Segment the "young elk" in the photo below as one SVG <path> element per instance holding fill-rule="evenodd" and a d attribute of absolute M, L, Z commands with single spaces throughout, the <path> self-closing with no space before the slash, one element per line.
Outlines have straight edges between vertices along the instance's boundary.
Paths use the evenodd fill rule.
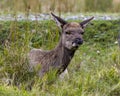
<path fill-rule="evenodd" d="M 33 68 L 38 66 L 39 64 L 41 67 L 41 68 L 38 72 L 39 77 L 43 77 L 45 74 L 45 73 L 49 72 L 50 69 L 54 69 L 58 71 L 57 72 L 58 75 L 65 71 L 65 70 L 69 64 L 74 55 L 75 52 L 78 48 L 83 42 L 83 40 L 82 36 L 84 33 L 84 29 L 87 23 L 91 21 L 94 17 L 91 17 L 91 18 L 84 21 L 80 23 L 74 22 L 69 23 L 61 18 L 57 16 L 52 13 L 51 14 L 57 24 L 61 29 L 62 30 L 59 42 L 58 44 L 53 50 L 49 51 L 44 51 L 40 49 L 32 49 L 29 54 L 30 67 Z"/>

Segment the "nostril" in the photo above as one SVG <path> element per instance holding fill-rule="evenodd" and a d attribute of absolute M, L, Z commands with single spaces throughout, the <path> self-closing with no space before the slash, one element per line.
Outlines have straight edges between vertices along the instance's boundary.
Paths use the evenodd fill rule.
<path fill-rule="evenodd" d="M 77 44 L 82 44 L 83 42 L 83 40 L 79 38 L 76 38 L 75 41 Z"/>

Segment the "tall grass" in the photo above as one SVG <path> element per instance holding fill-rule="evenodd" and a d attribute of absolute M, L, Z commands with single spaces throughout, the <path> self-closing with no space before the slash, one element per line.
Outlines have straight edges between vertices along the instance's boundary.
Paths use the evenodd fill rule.
<path fill-rule="evenodd" d="M 30 12 L 34 12 L 41 13 L 39 12 L 46 13 L 47 13 L 51 11 L 55 11 L 60 13 L 61 12 L 120 12 L 119 9 L 120 1 L 118 0 L 103 0 L 105 1 L 97 0 L 71 0 L 71 2 L 68 1 L 70 0 L 50 0 L 52 1 L 46 0 L 1 0 L 0 6 L 0 10 L 5 12 L 6 13 L 10 13 L 12 11 L 21 12 L 25 12 L 29 9 Z"/>
<path fill-rule="evenodd" d="M 30 20 L 24 21 L 17 21 L 17 19 L 14 21 L 1 22 L 0 37 L 1 42 L 0 43 L 1 50 L 0 51 L 0 93 L 4 96 L 8 95 L 9 96 L 44 96 L 48 95 L 59 96 L 111 96 L 119 96 L 120 94 L 120 51 L 117 44 L 116 44 L 119 28 L 119 21 L 93 21 L 94 25 L 87 28 L 84 37 L 85 41 L 84 43 L 79 49 L 76 53 L 69 67 L 68 67 L 70 78 L 65 78 L 62 80 L 55 78 L 53 72 L 50 72 L 53 74 L 49 74 L 45 76 L 42 80 L 38 78 L 35 74 L 37 72 L 29 72 L 28 60 L 27 59 L 27 54 L 32 47 L 38 48 L 42 48 L 48 50 L 52 49 L 57 43 L 59 39 L 59 33 L 58 29 L 53 21 L 49 20 L 50 21 L 28 21 Z M 30 86 L 28 85 L 31 84 L 34 79 L 35 83 L 31 92 L 25 91 L 26 86 Z M 50 81 L 53 80 L 54 82 Z"/>
<path fill-rule="evenodd" d="M 47 50 L 54 48 L 58 42 L 59 38 L 59 30 L 56 26 L 54 22 L 50 20 L 46 21 L 37 21 L 37 19 L 34 21 L 29 21 L 28 17 L 31 12 L 41 12 L 58 11 L 59 13 L 64 12 L 83 12 L 90 11 L 94 12 L 98 11 L 103 12 L 119 12 L 119 3 L 115 3 L 111 0 L 105 0 L 101 2 L 100 0 L 94 0 L 90 2 L 92 0 L 72 0 L 71 2 L 68 0 L 50 0 L 52 1 L 44 0 L 1 0 L 0 9 L 6 13 L 10 13 L 11 12 L 15 19 L 14 21 L 0 21 L 0 96 L 50 96 L 92 96 L 119 96 L 120 94 L 120 51 L 116 43 L 118 35 L 119 29 L 119 20 L 113 21 L 93 21 L 94 25 L 92 26 L 88 26 L 84 35 L 84 43 L 79 49 L 76 53 L 68 69 L 70 78 L 65 78 L 61 80 L 55 77 L 53 72 L 51 72 L 45 76 L 42 80 L 36 76 L 36 71 L 32 72 L 29 71 L 29 63 L 27 59 L 27 55 L 31 48 L 41 48 Z M 16 16 L 17 12 L 24 12 L 26 17 L 26 21 L 17 21 Z M 28 88 L 30 84 L 31 85 L 34 80 L 34 84 L 32 90 L 29 92 L 24 89 Z"/>

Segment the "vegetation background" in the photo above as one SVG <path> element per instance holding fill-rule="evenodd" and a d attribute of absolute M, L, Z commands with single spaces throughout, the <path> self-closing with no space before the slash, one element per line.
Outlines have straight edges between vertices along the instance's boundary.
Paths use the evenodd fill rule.
<path fill-rule="evenodd" d="M 72 13 L 77 12 L 120 12 L 120 0 L 103 0 L 105 1 L 101 0 L 70 0 L 72 1 L 68 0 L 1 0 L 0 3 L 0 10 L 6 12 L 16 11 L 17 12 L 24 12 L 28 9 L 27 8 L 31 10 L 29 11 L 43 13 L 52 11 L 63 12 L 74 12 Z"/>
<path fill-rule="evenodd" d="M 51 10 L 59 15 L 69 13 L 70 16 L 78 13 L 87 14 L 92 14 L 94 17 L 94 14 L 99 13 L 103 16 L 106 14 L 114 15 L 114 19 L 115 18 L 120 15 L 120 0 L 0 0 L 0 16 L 7 16 L 12 15 L 14 19 L 9 21 L 3 20 L 0 21 L 0 96 L 120 96 L 120 50 L 118 44 L 118 37 L 120 30 L 120 19 L 114 20 L 93 20 L 93 25 L 89 25 L 85 30 L 84 39 L 84 43 L 77 51 L 68 69 L 70 78 L 65 77 L 62 81 L 58 78 L 55 78 L 53 72 L 51 72 L 45 76 L 42 80 L 35 75 L 37 69 L 33 72 L 29 72 L 29 67 L 27 59 L 27 55 L 31 48 L 40 48 L 44 49 L 49 50 L 55 47 L 58 42 L 59 38 L 59 29 L 52 20 L 44 20 L 38 21 L 37 19 L 33 21 L 27 18 L 33 13 L 37 14 L 39 13 L 44 14 L 48 14 Z M 17 17 L 20 13 L 24 14 L 25 20 L 19 21 Z M 27 89 L 34 79 L 35 83 L 31 91 Z M 79 20 L 75 20 L 73 21 L 80 22 Z"/>

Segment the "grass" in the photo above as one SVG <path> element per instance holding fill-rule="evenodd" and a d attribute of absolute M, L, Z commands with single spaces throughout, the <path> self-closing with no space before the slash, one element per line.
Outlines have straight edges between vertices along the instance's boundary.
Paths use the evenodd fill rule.
<path fill-rule="evenodd" d="M 0 30 L 0 86 L 0 96 L 56 96 L 119 96 L 120 94 L 120 50 L 117 43 L 116 43 L 118 35 L 119 27 L 119 22 L 120 21 L 117 20 L 113 21 L 93 21 L 94 25 L 88 26 L 84 35 L 85 42 L 84 43 L 77 51 L 74 58 L 73 58 L 71 63 L 68 68 L 70 78 L 65 77 L 62 81 L 58 78 L 56 78 L 51 84 L 50 80 L 55 78 L 53 74 L 46 75 L 42 80 L 38 78 L 35 74 L 36 73 L 31 73 L 27 70 L 29 69 L 27 58 L 27 54 L 32 47 L 40 48 L 41 47 L 44 49 L 48 50 L 54 48 L 54 47 L 57 43 L 59 38 L 58 29 L 55 24 L 54 22 L 50 21 L 33 22 L 29 21 L 12 21 L 0 22 L 1 29 Z M 32 90 L 30 91 L 25 90 L 26 86 L 30 84 L 33 79 L 35 83 Z"/>
<path fill-rule="evenodd" d="M 28 96 L 28 92 L 24 91 L 21 91 L 14 87 L 4 86 L 0 86 L 0 96 Z"/>
<path fill-rule="evenodd" d="M 6 0 L 1 0 L 0 7 L 1 11 L 4 13 L 8 13 L 21 12 L 25 12 L 27 11 L 40 13 L 42 12 L 44 13 L 52 11 L 61 12 L 65 12 L 63 13 L 69 12 L 73 12 L 71 13 L 76 12 L 74 13 L 83 12 L 89 12 L 87 11 L 92 12 L 120 12 L 119 10 L 120 8 L 119 6 L 120 4 L 119 0 L 106 0 L 102 1 L 98 0 L 72 0 L 70 3 L 69 0 L 61 0 L 63 1 L 55 0 L 50 0 L 52 1 L 44 0 L 45 1 L 41 0 L 16 0 L 18 1 L 14 0 L 8 0 L 4 1 Z"/>

